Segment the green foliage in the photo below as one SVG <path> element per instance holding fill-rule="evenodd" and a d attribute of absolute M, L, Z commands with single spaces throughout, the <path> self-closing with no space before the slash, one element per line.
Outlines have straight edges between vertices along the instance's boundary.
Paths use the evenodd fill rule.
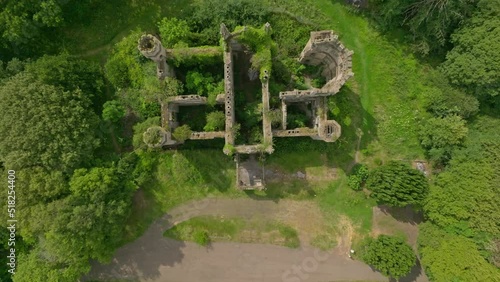
<path fill-rule="evenodd" d="M 250 50 L 254 53 L 251 59 L 252 69 L 259 71 L 261 81 L 267 80 L 271 75 L 272 65 L 272 61 L 273 55 L 277 54 L 277 47 L 271 37 L 271 32 L 267 32 L 265 26 L 259 29 L 247 26 L 243 27 L 239 26 L 235 28 L 235 32 L 243 31 L 238 37 L 238 42 L 239 42 L 248 46 Z"/>
<path fill-rule="evenodd" d="M 365 242 L 360 251 L 360 256 L 363 261 L 371 265 L 385 275 L 391 278 L 401 278 L 409 274 L 416 261 L 416 256 L 410 246 L 405 242 L 403 238 L 387 236 L 388 235 L 380 235 L 375 239 L 370 239 L 366 242 Z"/>
<path fill-rule="evenodd" d="M 444 162 L 449 160 L 453 148 L 462 144 L 467 134 L 468 130 L 466 126 L 466 122 L 459 116 L 455 115 L 451 115 L 440 118 L 431 118 L 426 120 L 421 128 L 420 136 L 421 144 L 427 151 L 430 158 L 437 161 Z"/>
<path fill-rule="evenodd" d="M 131 206 L 131 198 L 133 190 L 128 183 L 123 183 L 114 168 L 93 168 L 89 170 L 83 169 L 76 170 L 70 181 L 70 187 L 71 195 L 63 201 L 58 215 L 54 220 L 53 226 L 47 234 L 47 247 L 53 250 L 53 254 L 63 260 L 66 254 L 79 250 L 78 254 L 83 258 L 93 258 L 103 262 L 110 259 L 115 247 L 120 243 L 124 223 L 129 214 Z"/>
<path fill-rule="evenodd" d="M 209 73 L 201 73 L 195 70 L 187 71 L 186 80 L 186 87 L 189 93 L 195 93 L 199 95 L 208 96 L 206 95 L 213 96 L 212 99 L 215 98 L 218 94 L 222 94 L 224 92 L 224 88 L 223 81 Z M 215 105 L 215 99 L 212 101 L 210 101 L 210 104 Z"/>
<path fill-rule="evenodd" d="M 133 145 L 135 149 L 141 148 L 145 148 L 145 144 L 143 140 L 143 136 L 144 132 L 146 132 L 148 128 L 155 126 L 159 126 L 161 124 L 160 117 L 152 117 L 140 123 L 137 123 L 133 128 L 134 134 L 133 141 Z"/>
<path fill-rule="evenodd" d="M 142 66 L 146 60 L 138 50 L 137 47 L 137 42 L 141 35 L 141 31 L 135 30 L 129 35 L 125 37 L 119 42 L 115 46 L 111 55 L 108 59 L 105 66 L 105 73 L 108 80 L 118 89 L 130 87 L 140 88 L 143 84 L 144 76 Z"/>
<path fill-rule="evenodd" d="M 195 217 L 183 222 L 164 232 L 164 236 L 183 241 L 193 241 L 204 247 L 214 241 L 228 241 L 246 243 L 265 243 L 285 246 L 291 248 L 296 248 L 300 246 L 300 242 L 297 231 L 291 227 L 282 223 L 273 221 L 259 219 L 247 220 L 240 218 L 228 218 L 209 216 Z"/>
<path fill-rule="evenodd" d="M 115 100 L 111 100 L 113 101 L 107 101 L 103 106 L 102 118 L 107 121 L 116 122 L 117 122 L 122 119 L 125 115 L 125 110 L 121 104 L 117 101 Z"/>
<path fill-rule="evenodd" d="M 391 162 L 373 170 L 370 174 L 367 180 L 366 187 L 372 191 L 371 197 L 375 198 L 380 203 L 387 204 L 391 206 L 402 207 L 409 205 L 413 205 L 420 206 L 428 193 L 428 185 L 427 180 L 421 172 L 412 168 L 403 162 L 392 161 Z"/>
<path fill-rule="evenodd" d="M 47 205 L 54 201 L 63 198 L 69 194 L 69 186 L 66 178 L 62 172 L 56 171 L 47 171 L 40 168 L 27 168 L 18 171 L 18 181 L 16 185 L 23 188 L 17 190 L 17 197 L 24 199 L 18 202 L 17 208 L 19 219 L 23 221 L 23 225 L 19 229 L 20 235 L 26 240 L 31 241 L 37 239 L 38 235 L 47 231 L 50 222 L 47 221 L 48 216 L 49 218 Z"/>
<path fill-rule="evenodd" d="M 182 143 L 191 137 L 192 131 L 188 125 L 184 125 L 177 127 L 172 134 L 172 135 L 174 138 L 176 140 Z"/>
<path fill-rule="evenodd" d="M 282 109 L 274 109 L 272 110 L 271 110 L 267 113 L 271 123 L 274 128 L 280 127 L 282 125 L 283 121 L 283 114 L 281 110 Z"/>
<path fill-rule="evenodd" d="M 362 189 L 364 184 L 366 181 L 369 175 L 368 167 L 366 165 L 362 164 L 356 164 L 353 168 L 351 175 L 348 178 L 348 186 L 352 189 L 357 191 Z"/>
<path fill-rule="evenodd" d="M 240 25 L 248 25 L 259 26 L 266 22 L 266 19 L 269 13 L 265 2 L 261 0 L 230 0 L 226 1 L 210 0 L 197 0 L 193 2 L 191 9 L 192 12 L 189 21 L 196 31 L 201 33 L 205 39 L 207 44 L 217 45 L 220 37 L 219 31 L 221 23 L 225 23 L 227 27 L 231 30 Z"/>
<path fill-rule="evenodd" d="M 415 50 L 420 53 L 427 55 L 432 51 L 437 51 L 442 50 L 449 41 L 450 35 L 460 23 L 469 17 L 474 9 L 476 0 L 437 1 L 433 0 L 375 0 L 372 9 L 372 15 L 384 29 L 395 29 L 401 26 L 410 32 L 409 39 L 413 42 Z"/>
<path fill-rule="evenodd" d="M 164 18 L 158 23 L 158 27 L 160 34 L 162 45 L 166 48 L 173 48 L 176 44 L 181 45 L 187 45 L 190 33 L 190 29 L 188 24 L 185 20 L 174 18 Z"/>
<path fill-rule="evenodd" d="M 46 193 L 43 185 L 52 185 L 62 177 L 56 173 L 44 176 L 40 170 L 29 180 L 30 189 L 36 193 L 46 195 L 38 203 L 42 203 L 48 200 L 47 196 L 56 193 L 54 196 L 50 196 L 53 201 L 38 210 L 34 209 L 36 218 L 30 221 L 39 220 L 38 225 L 43 228 L 30 228 L 36 239 L 41 238 L 43 244 L 39 243 L 29 254 L 22 254 L 19 259 L 19 268 L 14 281 L 67 281 L 75 281 L 90 270 L 89 259 L 96 259 L 102 262 L 109 260 L 115 249 L 121 241 L 123 228 L 130 211 L 132 194 L 133 190 L 128 182 L 122 181 L 118 172 L 113 168 L 76 169 L 69 183 L 69 191 L 64 188 L 64 182 L 58 185 L 62 188 L 55 192 Z M 41 185 L 39 181 L 51 181 Z M 42 175 L 43 179 L 33 179 Z M 67 194 L 63 199 L 61 193 Z"/>
<path fill-rule="evenodd" d="M 94 137 L 93 127 L 95 128 L 97 119 L 94 113 L 88 109 L 90 102 L 80 90 L 66 91 L 59 87 L 48 85 L 36 80 L 32 75 L 21 73 L 12 78 L 0 87 L 0 110 L 2 114 L 0 120 L 0 130 L 6 138 L 0 138 L 0 154 L 7 165 L 13 169 L 25 168 L 35 166 L 40 166 L 49 170 L 53 169 L 67 171 L 77 167 L 91 158 L 94 149 L 97 145 L 97 141 Z"/>
<path fill-rule="evenodd" d="M 59 27 L 65 23 L 62 10 L 64 6 L 74 1 L 54 0 L 39 1 L 27 0 L 16 1 L 10 0 L 2 1 L 2 8 L 0 11 L 0 36 L 2 44 L 0 46 L 15 49 L 17 50 L 9 50 L 15 53 L 19 53 L 20 49 L 24 51 L 29 51 L 34 53 L 45 47 L 40 42 L 46 43 L 45 32 L 48 30 L 53 30 L 54 27 Z"/>
<path fill-rule="evenodd" d="M 183 66 L 184 67 L 193 67 L 208 66 L 222 63 L 223 61 L 222 53 L 223 51 L 221 47 L 217 46 L 198 46 L 200 47 L 185 48 L 181 47 L 170 50 L 169 55 L 167 61 L 177 67 Z"/>
<path fill-rule="evenodd" d="M 13 277 L 13 282 L 36 281 L 77 281 L 84 274 L 90 272 L 90 264 L 84 260 L 76 258 L 69 260 L 63 264 L 58 261 L 54 261 L 52 257 L 48 258 L 46 253 L 38 247 L 28 253 L 20 253 L 18 260 L 18 264 L 16 273 Z M 68 254 L 68 257 L 74 257 L 74 254 Z"/>
<path fill-rule="evenodd" d="M 207 122 L 204 128 L 205 131 L 217 131 L 224 130 L 225 126 L 225 117 L 224 112 L 220 111 L 215 111 L 215 112 L 208 113 L 206 118 Z"/>
<path fill-rule="evenodd" d="M 486 262 L 481 256 L 475 244 L 471 241 L 463 237 L 449 234 L 429 223 L 421 224 L 418 241 L 421 257 L 421 261 L 430 279 L 437 282 L 443 281 L 496 281 L 500 276 L 499 270 Z"/>
<path fill-rule="evenodd" d="M 434 223 L 443 228 L 449 228 L 460 225 L 463 221 L 467 223 L 468 228 L 472 228 L 478 231 L 483 231 L 498 236 L 500 232 L 499 228 L 496 224 L 500 218 L 500 211 L 497 204 L 499 197 L 495 187 L 494 180 L 491 176 L 495 174 L 496 168 L 486 161 L 468 161 L 460 162 L 452 160 L 450 169 L 440 174 L 436 180 L 435 185 L 431 186 L 430 192 L 424 206 L 424 210 L 427 217 Z"/>
<path fill-rule="evenodd" d="M 479 101 L 474 96 L 468 95 L 461 91 L 451 86 L 445 76 L 440 71 L 430 71 L 429 76 L 430 82 L 427 89 L 424 94 L 425 102 L 425 108 L 436 117 L 443 117 L 451 115 L 457 115 L 465 119 L 467 119 L 477 114 L 479 107 Z"/>
<path fill-rule="evenodd" d="M 500 31 L 498 27 L 500 24 L 500 0 L 479 0 L 476 12 L 465 23 L 459 30 L 452 35 L 452 41 L 454 48 L 447 54 L 446 59 L 442 69 L 449 78 L 453 84 L 464 86 L 471 92 L 478 96 L 485 95 L 495 96 L 499 94 L 500 82 L 499 74 L 500 72 L 500 55 L 493 46 L 500 46 Z"/>
<path fill-rule="evenodd" d="M 162 143 L 162 141 L 165 135 L 163 128 L 159 126 L 155 126 L 148 128 L 143 134 L 143 142 L 149 146 L 157 146 Z"/>
<path fill-rule="evenodd" d="M 103 85 L 104 85 L 102 72 L 100 66 L 96 63 L 84 60 L 76 59 L 68 54 L 64 53 L 56 56 L 50 56 L 46 55 L 31 63 L 26 64 L 26 72 L 33 74 L 36 78 L 44 83 L 64 88 L 65 90 L 72 91 L 79 89 L 83 92 L 83 94 L 91 98 L 99 98 L 102 92 Z"/>
<path fill-rule="evenodd" d="M 203 230 L 198 230 L 194 232 L 193 237 L 194 242 L 202 246 L 206 246 L 210 244 L 210 238 L 207 231 Z"/>

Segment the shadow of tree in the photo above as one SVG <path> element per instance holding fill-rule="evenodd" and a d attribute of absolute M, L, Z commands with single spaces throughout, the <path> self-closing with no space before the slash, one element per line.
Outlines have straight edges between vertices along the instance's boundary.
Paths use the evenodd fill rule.
<path fill-rule="evenodd" d="M 381 211 L 385 214 L 389 214 L 390 215 L 395 219 L 401 222 L 408 223 L 413 225 L 417 225 L 423 222 L 423 212 L 421 211 L 416 211 L 412 206 L 402 207 L 404 208 L 396 207 L 392 207 L 385 205 L 380 205 L 379 207 Z"/>
<path fill-rule="evenodd" d="M 159 270 L 161 266 L 171 266 L 182 261 L 184 255 L 182 250 L 185 246 L 184 242 L 174 240 L 163 237 L 163 232 L 174 225 L 169 214 L 154 222 L 140 238 L 123 246 L 116 251 L 112 260 L 109 264 L 101 264 L 95 261 L 91 263 L 92 267 L 91 272 L 83 278 L 83 281 L 89 281 L 99 279 L 136 279 L 140 278 L 149 280 L 159 278 L 160 274 Z"/>

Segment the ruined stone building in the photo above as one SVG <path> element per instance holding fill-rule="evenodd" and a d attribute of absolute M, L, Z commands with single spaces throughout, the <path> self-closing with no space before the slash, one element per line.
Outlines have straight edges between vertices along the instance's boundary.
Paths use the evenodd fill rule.
<path fill-rule="evenodd" d="M 287 137 L 308 136 L 314 139 L 326 142 L 335 142 L 341 134 L 341 126 L 334 120 L 328 120 L 327 97 L 336 94 L 348 79 L 353 76 L 351 59 L 353 52 L 347 49 L 339 40 L 337 35 L 332 30 L 311 32 L 310 38 L 300 55 L 299 63 L 323 67 L 322 75 L 327 83 L 321 88 L 280 92 L 282 119 L 281 128 L 273 129 L 269 116 L 270 109 L 269 74 L 267 70 L 261 70 L 260 78 L 262 93 L 262 120 L 263 140 L 262 144 L 244 145 L 235 145 L 235 138 L 236 133 L 233 62 L 236 55 L 245 47 L 238 42 L 238 38 L 246 29 L 231 33 L 224 24 L 221 24 L 220 32 L 224 45 L 221 49 L 224 65 L 224 93 L 217 95 L 217 103 L 224 106 L 225 120 L 225 130 L 210 132 L 191 132 L 190 140 L 202 140 L 218 138 L 225 138 L 224 154 L 235 155 L 237 166 L 237 186 L 241 189 L 264 189 L 264 169 L 258 162 L 256 156 L 265 153 L 273 153 L 273 137 Z M 181 143 L 172 138 L 172 133 L 179 125 L 176 115 L 181 107 L 207 104 L 207 98 L 199 95 L 181 95 L 170 98 L 161 104 L 161 126 L 164 131 L 156 130 L 162 135 L 156 147 L 173 146 Z M 157 38 L 151 35 L 143 35 L 139 41 L 138 48 L 143 55 L 157 63 L 157 75 L 159 79 L 175 76 L 175 69 L 166 62 L 170 51 L 165 49 Z M 293 128 L 288 128 L 287 121 L 287 108 L 291 105 L 307 105 L 308 115 L 312 121 L 313 127 Z M 250 155 L 249 161 L 239 162 L 240 155 Z M 264 27 L 265 32 L 270 32 L 270 26 L 268 22 Z"/>

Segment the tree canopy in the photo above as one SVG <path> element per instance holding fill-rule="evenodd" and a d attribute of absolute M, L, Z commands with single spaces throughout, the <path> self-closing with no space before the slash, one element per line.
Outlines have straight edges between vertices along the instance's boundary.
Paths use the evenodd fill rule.
<path fill-rule="evenodd" d="M 4 138 L 0 139 L 0 155 L 4 162 L 13 168 L 23 168 L 39 166 L 49 170 L 55 169 L 63 171 L 68 171 L 89 160 L 98 143 L 94 135 L 94 129 L 96 125 L 96 116 L 89 108 L 90 100 L 82 94 L 81 90 L 66 91 L 60 87 L 46 84 L 35 79 L 33 75 L 26 73 L 20 73 L 7 81 L 4 85 L 0 86 L 0 110 L 2 114 L 0 118 L 0 131 L 4 133 Z"/>
<path fill-rule="evenodd" d="M 430 279 L 437 282 L 444 281 L 496 281 L 500 276 L 500 272 L 482 258 L 475 244 L 469 239 L 459 236 L 450 234 L 429 223 L 425 223 L 421 228 L 418 240 L 422 263 Z"/>
<path fill-rule="evenodd" d="M 116 122 L 120 120 L 125 114 L 125 110 L 121 104 L 117 101 L 113 100 L 111 101 L 107 101 L 103 106 L 102 118 L 107 121 Z"/>
<path fill-rule="evenodd" d="M 428 185 L 427 180 L 421 172 L 412 168 L 403 162 L 392 161 L 391 162 L 373 170 L 370 174 L 367 180 L 366 187 L 373 192 L 369 195 L 374 198 L 380 203 L 387 204 L 391 206 L 402 207 L 409 205 L 421 205 L 428 192 Z"/>
<path fill-rule="evenodd" d="M 385 275 L 389 277 L 397 279 L 409 274 L 416 261 L 416 256 L 412 249 L 402 238 L 384 235 L 380 235 L 375 239 L 371 239 L 362 246 L 360 252 L 361 259 L 366 263 L 371 265 Z"/>
<path fill-rule="evenodd" d="M 185 20 L 179 19 L 175 18 L 164 18 L 158 23 L 158 27 L 160 34 L 162 45 L 166 48 L 172 48 L 177 45 L 187 46 L 190 34 L 190 29 L 188 24 Z"/>
<path fill-rule="evenodd" d="M 178 127 L 177 127 L 172 134 L 172 135 L 175 139 L 176 140 L 182 143 L 183 142 L 188 139 L 189 139 L 192 133 L 192 131 L 188 125 L 183 125 Z"/>
<path fill-rule="evenodd" d="M 447 53 L 442 69 L 453 84 L 466 87 L 470 91 L 478 96 L 487 95 L 495 96 L 500 94 L 500 58 L 500 54 L 497 50 L 496 46 L 500 46 L 500 0 L 480 0 L 478 4 L 478 9 L 462 28 L 452 35 L 451 39 L 454 46 L 452 50 Z"/>
<path fill-rule="evenodd" d="M 204 128 L 205 131 L 215 131 L 224 130 L 225 126 L 225 116 L 223 112 L 221 111 L 215 111 L 209 113 L 206 118 L 207 122 Z"/>

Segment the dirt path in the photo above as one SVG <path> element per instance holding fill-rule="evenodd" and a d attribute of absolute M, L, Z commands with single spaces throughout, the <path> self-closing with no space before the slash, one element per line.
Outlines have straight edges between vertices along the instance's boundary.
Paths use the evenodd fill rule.
<path fill-rule="evenodd" d="M 94 264 L 88 278 L 99 279 L 114 278 L 135 281 L 180 281 L 218 281 L 260 281 L 320 281 L 353 280 L 387 281 L 383 276 L 361 262 L 350 260 L 347 256 L 336 251 L 324 252 L 305 246 L 298 249 L 291 249 L 277 246 L 258 244 L 216 243 L 207 248 L 201 247 L 193 243 L 175 241 L 162 236 L 163 232 L 174 225 L 193 217 L 203 215 L 221 215 L 231 217 L 251 218 L 257 216 L 285 220 L 295 216 L 300 221 L 297 225 L 311 225 L 314 220 L 304 210 L 310 210 L 309 202 L 300 202 L 284 200 L 276 202 L 266 200 L 209 198 L 204 200 L 192 202 L 173 209 L 151 225 L 143 236 L 117 250 L 114 257 L 109 265 Z M 299 208 L 303 203 L 305 208 Z"/>

